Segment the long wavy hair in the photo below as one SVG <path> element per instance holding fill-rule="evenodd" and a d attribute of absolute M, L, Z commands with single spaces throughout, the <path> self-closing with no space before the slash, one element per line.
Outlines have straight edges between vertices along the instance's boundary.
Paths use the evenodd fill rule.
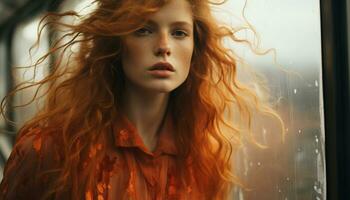
<path fill-rule="evenodd" d="M 93 172 L 82 178 L 78 171 L 81 162 L 88 151 L 100 138 L 104 138 L 120 112 L 120 101 L 124 86 L 124 75 L 121 69 L 121 58 L 123 47 L 121 36 L 134 32 L 143 26 L 150 15 L 157 12 L 168 0 L 96 0 L 97 8 L 76 24 L 64 23 L 61 19 L 68 16 L 80 18 L 76 12 L 52 13 L 45 15 L 40 24 L 38 38 L 46 26 L 51 26 L 54 30 L 69 29 L 65 34 L 52 43 L 49 52 L 39 59 L 32 67 L 36 67 L 50 57 L 55 57 L 50 67 L 52 72 L 43 79 L 30 85 L 18 85 L 2 102 L 2 112 L 12 95 L 23 89 L 40 86 L 37 91 L 43 88 L 44 92 L 39 97 L 36 93 L 32 101 L 44 97 L 45 101 L 41 110 L 20 129 L 17 139 L 26 134 L 27 130 L 33 127 L 39 127 L 47 129 L 63 143 L 60 147 L 62 161 L 60 165 L 46 174 L 54 174 L 56 178 L 47 187 L 47 192 L 42 199 L 59 199 L 61 193 L 68 192 L 72 199 L 83 199 L 86 192 L 94 181 L 95 177 Z M 207 199 L 226 199 L 233 185 L 243 186 L 235 172 L 232 160 L 233 153 L 242 143 L 243 131 L 251 128 L 253 109 L 281 120 L 265 101 L 257 96 L 256 92 L 237 80 L 237 56 L 232 49 L 226 48 L 223 44 L 223 38 L 229 38 L 236 42 L 246 42 L 236 38 L 234 29 L 219 24 L 211 14 L 210 2 L 205 0 L 188 0 L 192 7 L 194 27 L 194 49 L 189 76 L 183 84 L 170 93 L 169 108 L 173 116 L 176 135 L 175 142 L 179 150 L 179 156 L 176 162 L 181 172 L 182 182 L 185 183 L 188 172 L 186 163 L 190 163 L 196 180 Z M 75 53 L 66 53 L 74 46 L 78 46 Z M 96 159 L 102 159 L 103 147 Z M 236 123 L 232 121 L 238 115 Z M 93 165 L 87 169 L 96 169 Z M 91 166 L 98 162 L 91 162 Z"/>

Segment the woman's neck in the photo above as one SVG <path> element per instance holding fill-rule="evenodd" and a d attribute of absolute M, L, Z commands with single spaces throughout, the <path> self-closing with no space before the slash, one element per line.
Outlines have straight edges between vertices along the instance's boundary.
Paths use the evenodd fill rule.
<path fill-rule="evenodd" d="M 169 97 L 169 93 L 158 93 L 142 90 L 136 87 L 132 86 L 128 84 L 123 93 L 122 110 L 127 117 L 137 129 L 139 134 L 147 148 L 152 152 L 156 146 L 158 138 L 157 135 L 158 130 L 163 120 L 166 110 L 168 103 Z"/>

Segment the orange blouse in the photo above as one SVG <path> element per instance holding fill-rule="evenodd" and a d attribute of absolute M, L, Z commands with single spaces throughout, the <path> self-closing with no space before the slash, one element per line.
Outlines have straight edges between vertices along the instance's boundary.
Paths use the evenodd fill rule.
<path fill-rule="evenodd" d="M 193 176 L 190 177 L 190 184 L 185 187 L 180 187 L 180 182 L 175 165 L 175 159 L 177 155 L 177 148 L 174 143 L 171 120 L 167 117 L 159 132 L 158 142 L 155 150 L 151 153 L 144 144 L 136 129 L 126 117 L 122 117 L 121 123 L 117 123 L 113 128 L 112 134 L 113 138 L 111 145 L 106 146 L 107 150 L 101 162 L 95 172 L 91 172 L 99 175 L 98 183 L 94 183 L 95 187 L 92 191 L 86 191 L 85 196 L 85 200 L 93 200 L 91 199 L 104 200 L 130 199 L 137 200 L 184 200 L 207 199 L 201 196 Z M 45 188 L 45 184 L 33 183 L 32 178 L 43 168 L 49 168 L 50 164 L 61 160 L 56 156 L 50 156 L 53 148 L 60 144 L 55 144 L 55 140 L 51 138 L 42 137 L 42 131 L 38 129 L 32 129 L 28 134 L 20 139 L 16 144 L 5 167 L 3 179 L 0 186 L 0 199 L 20 200 L 21 199 L 39 199 Z M 97 145 L 90 150 L 89 157 L 93 157 L 101 149 L 101 145 Z M 86 173 L 83 169 L 80 173 Z M 191 173 L 191 167 L 188 168 Z M 70 199 L 64 197 L 61 199 Z"/>

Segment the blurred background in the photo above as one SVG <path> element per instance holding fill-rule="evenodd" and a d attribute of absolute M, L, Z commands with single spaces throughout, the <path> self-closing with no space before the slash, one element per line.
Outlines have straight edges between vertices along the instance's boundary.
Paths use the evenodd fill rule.
<path fill-rule="evenodd" d="M 213 6 L 213 13 L 220 21 L 235 27 L 248 27 L 250 23 L 258 35 L 253 35 L 251 30 L 241 31 L 238 36 L 255 41 L 260 41 L 260 48 L 276 50 L 263 56 L 257 56 L 246 46 L 227 41 L 225 44 L 246 60 L 245 64 L 241 63 L 240 76 L 245 76 L 245 69 L 249 66 L 264 76 L 271 93 L 271 103 L 281 116 L 285 123 L 285 139 L 283 143 L 281 132 L 272 122 L 261 119 L 257 119 L 254 129 L 255 138 L 262 144 L 267 145 L 268 149 L 262 149 L 248 143 L 236 156 L 237 169 L 244 182 L 249 190 L 235 189 L 233 193 L 233 199 L 255 200 L 326 199 L 327 184 L 326 159 L 325 123 L 324 94 L 324 70 L 327 63 L 323 63 L 325 57 L 333 54 L 321 54 L 332 44 L 325 44 L 324 37 L 328 35 L 321 28 L 321 17 L 325 15 L 321 6 L 326 4 L 316 0 L 301 1 L 285 0 L 228 0 L 225 4 L 218 6 Z M 37 26 L 42 16 L 48 11 L 58 11 L 75 10 L 81 14 L 90 12 L 94 7 L 89 0 L 0 0 L 0 98 L 4 97 L 15 85 L 31 78 L 34 73 L 33 69 L 17 69 L 13 67 L 31 64 L 29 53 L 30 46 L 34 44 L 37 38 Z M 11 151 L 19 127 L 36 112 L 37 104 L 32 104 L 23 108 L 14 109 L 9 106 L 29 102 L 35 90 L 27 90 L 18 94 L 12 99 L 6 111 L 9 119 L 16 122 L 16 126 L 12 126 L 0 116 L 0 179 L 1 181 L 3 167 Z M 34 60 L 47 51 L 50 45 L 52 34 L 44 31 L 41 44 L 31 60 Z M 43 63 L 36 71 L 35 79 L 39 80 L 50 72 L 49 63 Z M 331 163 L 327 169 L 335 169 Z M 330 178 L 332 184 L 338 181 Z M 329 151 L 335 146 L 328 147 Z"/>

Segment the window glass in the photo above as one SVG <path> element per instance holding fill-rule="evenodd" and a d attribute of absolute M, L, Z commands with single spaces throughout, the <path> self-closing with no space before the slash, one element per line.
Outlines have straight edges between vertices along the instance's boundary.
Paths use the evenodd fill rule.
<path fill-rule="evenodd" d="M 264 56 L 257 56 L 244 45 L 228 43 L 236 53 L 243 57 L 253 69 L 263 74 L 270 89 L 272 104 L 284 120 L 286 133 L 284 143 L 281 138 L 281 131 L 272 121 L 258 118 L 254 125 L 255 129 L 254 135 L 258 142 L 269 148 L 263 149 L 251 144 L 242 148 L 236 157 L 237 169 L 240 176 L 246 185 L 247 190 L 235 190 L 234 199 L 254 200 L 259 199 L 326 199 L 325 160 L 323 110 L 321 69 L 322 65 L 321 60 L 320 6 L 318 0 L 313 0 L 298 2 L 290 0 L 255 0 L 251 1 L 239 0 L 230 0 L 222 6 L 213 8 L 218 18 L 234 26 L 248 27 L 247 20 L 252 26 L 253 30 L 242 30 L 237 36 L 251 40 L 254 45 L 260 43 L 260 47 L 264 49 L 275 48 L 275 57 L 273 51 Z M 248 66 L 240 64 L 241 76 L 245 76 Z M 254 38 L 254 30 L 261 38 Z M 247 21 L 244 21 L 243 13 Z"/>

